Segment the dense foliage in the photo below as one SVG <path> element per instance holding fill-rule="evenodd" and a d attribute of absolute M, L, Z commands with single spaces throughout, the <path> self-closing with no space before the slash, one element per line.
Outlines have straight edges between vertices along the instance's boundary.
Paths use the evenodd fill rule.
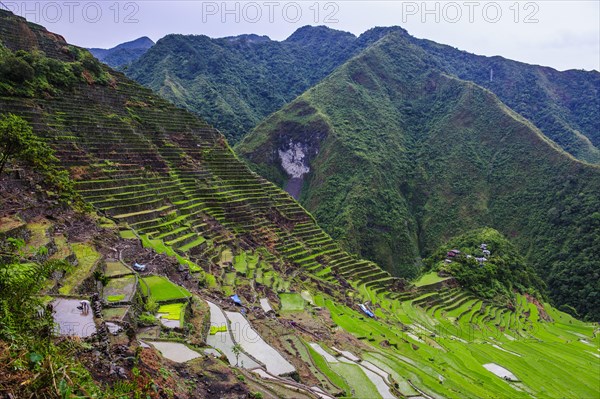
<path fill-rule="evenodd" d="M 230 141 L 236 142 L 264 118 L 325 77 L 338 66 L 381 37 L 387 29 L 374 29 L 365 33 L 358 38 L 349 33 L 337 31 L 323 27 L 306 26 L 298 30 L 284 42 L 273 41 L 264 36 L 246 35 L 217 39 L 201 36 L 167 35 L 125 71 L 128 76 L 151 88 L 176 104 L 195 112 L 222 131 Z"/>
<path fill-rule="evenodd" d="M 420 256 L 428 256 L 441 244 L 458 234 L 484 226 L 492 226 L 513 241 L 529 263 L 552 285 L 549 290 L 552 299 L 572 306 L 591 319 L 599 319 L 600 303 L 596 295 L 596 272 L 586 265 L 598 263 L 600 229 L 594 216 L 599 210 L 600 170 L 574 160 L 490 92 L 472 83 L 453 78 L 438 68 L 435 58 L 400 33 L 393 33 L 354 58 L 282 110 L 267 118 L 236 149 L 271 178 L 284 176 L 277 153 L 281 143 L 289 139 L 300 140 L 295 134 L 287 134 L 286 126 L 299 119 L 298 108 L 302 107 L 304 120 L 319 119 L 328 133 L 321 136 L 319 155 L 311 160 L 311 172 L 306 176 L 300 200 L 314 214 L 321 225 L 349 249 L 378 263 L 396 275 L 411 277 L 418 273 Z M 568 276 L 566 272 L 572 270 L 584 273 Z"/>
<path fill-rule="evenodd" d="M 75 191 L 73 183 L 67 171 L 60 166 L 59 161 L 55 156 L 53 150 L 42 140 L 34 134 L 30 125 L 25 120 L 18 116 L 12 114 L 4 115 L 0 114 L 0 179 L 6 163 L 12 159 L 27 166 L 41 175 L 47 184 L 65 201 L 81 201 L 79 197 Z"/>
<path fill-rule="evenodd" d="M 468 232 L 451 240 L 442 246 L 430 257 L 424 261 L 428 268 L 438 272 L 449 274 L 457 278 L 460 284 L 481 297 L 499 302 L 511 302 L 515 291 L 538 296 L 544 288 L 544 284 L 527 262 L 518 252 L 515 246 L 511 243 L 499 232 L 489 227 Z M 448 256 L 451 250 L 461 251 L 457 255 Z M 482 243 L 489 254 L 483 252 Z"/>
<path fill-rule="evenodd" d="M 14 52 L 0 44 L 0 95 L 31 97 L 46 94 L 55 95 L 61 90 L 68 90 L 80 83 L 98 84 L 107 85 L 113 80 L 110 74 L 103 69 L 99 61 L 94 58 L 89 52 L 72 46 L 65 49 L 73 60 L 69 62 L 45 56 L 43 52 L 35 50 L 31 51 L 19 50 Z"/>
<path fill-rule="evenodd" d="M 600 89 L 600 72 L 594 71 L 571 70 L 560 72 L 548 67 L 526 64 L 498 57 L 487 57 L 470 54 L 451 47 L 426 40 L 409 38 L 414 44 L 421 47 L 431 56 L 437 67 L 446 72 L 465 80 L 472 81 L 492 91 L 505 103 L 514 110 L 531 121 L 547 136 L 575 157 L 588 162 L 600 164 Z"/>
<path fill-rule="evenodd" d="M 320 27 L 303 27 L 283 42 L 272 41 L 265 37 L 250 35 L 221 39 L 210 39 L 206 37 L 171 35 L 164 38 L 142 58 L 129 67 L 127 74 L 173 101 L 199 114 L 224 132 L 231 141 L 236 142 L 267 116 L 325 77 L 337 67 L 389 32 L 402 32 L 411 43 L 427 52 L 430 64 L 442 71 L 476 83 L 494 92 L 503 102 L 535 124 L 547 136 L 575 157 L 593 163 L 600 163 L 600 119 L 596 118 L 600 111 L 600 73 L 574 70 L 560 72 L 551 68 L 521 63 L 499 57 L 478 56 L 444 45 L 411 37 L 398 27 L 372 29 L 356 39 L 350 34 Z M 98 53 L 104 58 L 110 54 Z"/>

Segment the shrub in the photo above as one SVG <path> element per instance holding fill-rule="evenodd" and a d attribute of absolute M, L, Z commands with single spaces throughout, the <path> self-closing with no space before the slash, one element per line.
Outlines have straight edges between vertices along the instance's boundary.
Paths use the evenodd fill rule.
<path fill-rule="evenodd" d="M 22 84 L 27 81 L 33 80 L 35 76 L 35 72 L 32 66 L 22 59 L 14 56 L 9 56 L 0 61 L 0 80 Z"/>

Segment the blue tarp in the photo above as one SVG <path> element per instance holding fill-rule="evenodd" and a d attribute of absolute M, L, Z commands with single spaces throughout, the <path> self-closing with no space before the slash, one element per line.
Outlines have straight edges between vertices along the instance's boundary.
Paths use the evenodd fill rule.
<path fill-rule="evenodd" d="M 241 301 L 237 294 L 234 295 L 230 297 L 234 302 L 234 303 L 238 305 L 242 305 Z"/>
<path fill-rule="evenodd" d="M 135 264 L 134 262 L 134 269 L 140 271 L 144 271 L 146 269 L 146 265 L 140 264 L 136 262 Z"/>
<path fill-rule="evenodd" d="M 374 313 L 369 310 L 364 304 L 359 304 L 359 306 L 364 313 L 371 318 L 373 318 L 375 317 Z"/>

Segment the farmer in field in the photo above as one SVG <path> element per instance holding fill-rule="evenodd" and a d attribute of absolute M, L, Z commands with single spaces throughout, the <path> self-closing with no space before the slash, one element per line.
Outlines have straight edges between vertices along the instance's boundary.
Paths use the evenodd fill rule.
<path fill-rule="evenodd" d="M 81 310 L 84 315 L 88 313 L 90 309 L 90 301 L 86 300 L 82 300 L 81 302 L 80 300 L 80 306 L 77 308 Z"/>

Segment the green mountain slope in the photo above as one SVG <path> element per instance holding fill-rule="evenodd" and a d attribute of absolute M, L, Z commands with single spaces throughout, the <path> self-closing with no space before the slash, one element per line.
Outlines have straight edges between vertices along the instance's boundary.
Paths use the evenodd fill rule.
<path fill-rule="evenodd" d="M 127 69 L 126 75 L 151 88 L 165 98 L 200 115 L 223 132 L 228 139 L 235 142 L 267 116 L 319 81 L 339 65 L 382 36 L 388 29 L 374 29 L 357 38 L 350 33 L 337 31 L 324 27 L 313 27 L 307 26 L 299 29 L 285 41 L 272 41 L 267 36 L 247 35 L 217 39 L 201 36 L 169 35 L 162 39 L 140 59 Z"/>
<path fill-rule="evenodd" d="M 0 10 L 0 114 L 11 113 L 27 121 L 35 134 L 54 150 L 62 168 L 68 170 L 78 192 L 99 214 L 78 214 L 38 179 L 30 165 L 13 159 L 0 184 L 0 389 L 15 397 L 132 397 L 314 398 L 326 392 L 330 396 L 379 398 L 416 396 L 458 398 L 596 397 L 598 382 L 597 325 L 576 320 L 544 303 L 533 282 L 499 279 L 504 294 L 487 297 L 459 281 L 466 273 L 457 273 L 456 278 L 430 273 L 414 283 L 391 277 L 372 263 L 347 254 L 317 226 L 312 217 L 284 192 L 252 172 L 236 158 L 222 135 L 197 117 L 174 106 L 38 26 Z M 496 233 L 486 230 L 456 240 L 466 254 L 480 240 L 490 240 L 490 265 L 503 272 L 505 265 L 518 268 L 519 276 L 533 277 L 516 252 Z M 73 339 L 57 336 L 52 321 L 64 328 L 96 331 L 97 335 Z M 85 315 L 75 307 L 82 298 L 93 299 L 92 313 Z M 244 312 L 227 297 L 235 293 L 239 296 Z M 43 267 L 47 261 L 60 261 L 59 270 Z M 510 373 L 506 379 L 497 375 L 500 366 Z M 39 308 L 49 302 L 57 306 L 44 312 Z M 70 318 L 85 317 L 85 323 L 71 323 Z M 487 289 L 497 288 L 494 279 Z M 451 78 L 448 84 L 463 84 Z M 190 354 L 196 359 L 180 359 Z"/>
<path fill-rule="evenodd" d="M 249 170 L 234 154 L 221 134 L 193 115 L 175 106 L 117 72 L 107 69 L 85 51 L 72 46 L 34 25 L 15 26 L 20 20 L 5 16 L 6 21 L 0 25 L 3 33 L 2 50 L 0 112 L 21 115 L 32 124 L 36 133 L 47 140 L 56 151 L 57 156 L 76 178 L 76 187 L 85 199 L 116 222 L 129 234 L 132 228 L 146 245 L 176 257 L 182 264 L 203 275 L 202 265 L 208 266 L 228 246 L 268 250 L 273 254 L 266 257 L 290 274 L 290 266 L 310 271 L 325 285 L 348 280 L 367 289 L 382 291 L 400 283 L 371 262 L 361 260 L 342 251 L 337 244 L 318 227 L 311 215 L 282 190 Z M 33 74 L 17 82 L 6 71 L 21 70 L 27 63 Z M 71 80 L 59 81 L 45 64 L 49 64 Z M 26 43 L 14 35 L 18 29 L 26 29 L 30 34 Z M 61 60 L 44 57 L 55 53 Z M 284 284 L 278 277 L 271 284 Z M 354 266 L 362 271 L 357 274 L 352 271 Z"/>
<path fill-rule="evenodd" d="M 395 275 L 415 276 L 419 269 L 419 257 L 428 255 L 439 245 L 461 232 L 487 225 L 502 231 L 516 244 L 550 285 L 551 297 L 559 303 L 570 305 L 592 318 L 598 319 L 597 273 L 592 265 L 598 264 L 600 251 L 598 215 L 599 209 L 600 171 L 598 167 L 579 162 L 564 152 L 529 122 L 507 107 L 491 92 L 474 84 L 446 74 L 437 67 L 437 60 L 401 33 L 392 33 L 340 68 L 278 112 L 269 117 L 238 145 L 237 151 L 251 162 L 260 173 L 281 185 L 301 185 L 300 201 L 312 212 L 323 227 L 349 250 L 375 261 Z M 299 177 L 298 171 L 310 171 Z"/>
<path fill-rule="evenodd" d="M 150 49 L 155 43 L 147 37 L 142 37 L 132 41 L 120 44 L 110 49 L 92 48 L 88 49 L 96 58 L 114 68 L 122 68 L 127 66 L 138 59 Z"/>
<path fill-rule="evenodd" d="M 572 155 L 582 160 L 596 164 L 600 164 L 600 119 L 596 116 L 600 115 L 600 72 L 594 71 L 571 70 L 562 72 L 546 67 L 526 64 L 498 57 L 487 57 L 471 54 L 427 40 L 421 40 L 410 37 L 411 42 L 427 51 L 439 69 L 465 80 L 472 81 L 496 94 L 504 103 L 536 125 L 543 133 Z"/>
<path fill-rule="evenodd" d="M 254 35 L 217 39 L 200 36 L 169 35 L 126 71 L 129 76 L 151 88 L 166 98 L 200 115 L 221 130 L 233 142 L 237 142 L 264 118 L 321 80 L 338 66 L 389 32 L 394 31 L 404 34 L 409 41 L 427 52 L 431 62 L 441 71 L 478 84 L 492 91 L 506 104 L 536 125 L 543 133 L 577 158 L 592 163 L 600 164 L 600 123 L 597 116 L 600 111 L 600 73 L 574 70 L 560 72 L 551 68 L 526 64 L 498 57 L 486 57 L 472 54 L 444 45 L 411 37 L 401 27 L 375 28 L 357 38 L 350 34 L 322 27 L 305 26 L 284 41 L 278 42 Z"/>

